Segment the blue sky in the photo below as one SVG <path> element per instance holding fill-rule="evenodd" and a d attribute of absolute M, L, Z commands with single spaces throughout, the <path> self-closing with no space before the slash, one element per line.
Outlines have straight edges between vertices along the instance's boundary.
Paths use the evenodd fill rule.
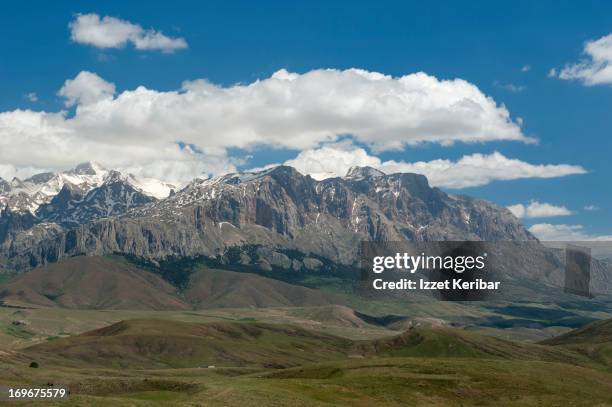
<path fill-rule="evenodd" d="M 575 2 L 511 2 L 493 5 L 486 2 L 376 2 L 309 2 L 301 5 L 284 2 L 174 2 L 170 8 L 166 2 L 149 2 L 145 8 L 142 4 L 110 1 L 94 5 L 90 2 L 56 2 L 36 5 L 6 4 L 0 17 L 0 84 L 0 113 L 29 108 L 35 112 L 57 112 L 65 108 L 69 117 L 75 114 L 75 106 L 66 106 L 66 97 L 57 96 L 59 88 L 82 71 L 88 71 L 115 85 L 116 94 L 142 86 L 160 92 L 179 90 L 184 82 L 204 78 L 215 85 L 229 87 L 267 78 L 281 69 L 300 74 L 323 68 L 342 70 L 352 68 L 398 77 L 421 71 L 440 80 L 460 78 L 476 86 L 482 93 L 507 108 L 513 121 L 522 118 L 521 134 L 539 139 L 537 144 L 495 139 L 483 143 L 457 142 L 450 147 L 432 143 L 403 146 L 400 150 L 377 150 L 362 139 L 352 144 L 383 160 L 410 162 L 441 159 L 456 160 L 475 153 L 490 154 L 497 150 L 506 157 L 537 165 L 544 164 L 581 165 L 589 173 L 541 179 L 536 177 L 511 180 L 493 180 L 487 184 L 453 191 L 484 198 L 505 206 L 536 201 L 567 208 L 572 215 L 524 219 L 527 225 L 547 223 L 573 226 L 574 233 L 581 224 L 584 236 L 612 235 L 610 174 L 612 88 L 608 82 L 587 86 L 584 80 L 565 80 L 548 77 L 552 67 L 559 70 L 584 58 L 584 44 L 612 33 L 612 5 L 608 2 L 584 2 L 578 7 Z M 78 13 L 111 16 L 162 33 L 169 38 L 183 38 L 188 47 L 168 52 L 158 49 L 138 49 L 131 43 L 119 48 L 103 48 L 71 39 L 70 25 Z M 294 158 L 304 147 L 294 149 L 265 144 L 258 146 L 230 146 L 224 151 L 238 169 L 258 167 Z M 39 167 L 22 159 L 9 163 L 15 167 Z M 595 206 L 598 210 L 584 210 L 585 206 Z"/>

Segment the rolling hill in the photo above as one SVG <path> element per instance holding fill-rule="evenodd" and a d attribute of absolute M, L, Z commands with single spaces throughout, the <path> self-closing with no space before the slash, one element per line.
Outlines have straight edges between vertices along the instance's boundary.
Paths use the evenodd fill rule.
<path fill-rule="evenodd" d="M 564 363 L 513 360 L 465 358 L 388 357 L 343 360 L 339 362 L 335 361 L 269 372 L 260 379 L 243 378 L 245 389 L 249 383 L 260 391 L 254 394 L 238 391 L 228 394 L 220 405 L 253 405 L 274 399 L 274 395 L 290 400 L 291 405 L 311 406 L 453 406 L 609 406 L 612 402 L 612 382 L 609 375 L 604 372 Z"/>
<path fill-rule="evenodd" d="M 184 322 L 156 319 L 136 319 L 118 322 L 109 326 L 70 337 L 56 339 L 27 348 L 23 351 L 27 358 L 71 366 L 148 368 L 197 367 L 212 365 L 228 367 L 255 367 L 282 368 L 320 361 L 353 357 L 414 357 L 531 360 L 579 364 L 589 362 L 584 358 L 568 350 L 532 344 L 522 344 L 451 328 L 415 328 L 398 335 L 380 339 L 356 341 L 292 325 L 251 322 L 225 322 L 204 323 Z"/>
<path fill-rule="evenodd" d="M 4 303 L 16 305 L 75 308 L 84 309 L 146 309 L 161 310 L 186 309 L 191 308 L 177 297 L 177 289 L 158 276 L 134 266 L 119 257 L 99 257 L 77 256 L 43 266 L 19 275 L 12 280 L 0 286 L 0 298 Z"/>
<path fill-rule="evenodd" d="M 573 352 L 534 344 L 515 342 L 472 332 L 461 329 L 442 327 L 425 327 L 410 329 L 396 336 L 358 343 L 358 347 L 363 353 L 382 356 L 405 357 L 442 357 L 481 358 L 497 358 L 502 359 L 552 361 L 576 364 L 586 362 Z"/>
<path fill-rule="evenodd" d="M 351 344 L 350 340 L 289 325 L 244 322 L 194 323 L 152 319 L 141 319 L 124 321 L 73 337 L 58 339 L 28 348 L 23 352 L 29 357 L 66 365 L 124 368 L 152 368 L 216 366 L 280 368 L 312 362 L 346 357 Z"/>
<path fill-rule="evenodd" d="M 193 273 L 187 288 L 184 292 L 185 299 L 197 309 L 227 307 L 270 307 L 293 306 L 314 306 L 338 303 L 340 299 L 335 299 L 332 295 L 316 290 L 283 282 L 253 274 L 212 269 L 208 269 Z"/>
<path fill-rule="evenodd" d="M 583 354 L 597 362 L 601 363 L 607 366 L 612 366 L 612 318 L 607 320 L 597 321 L 554 338 L 541 342 L 542 344 L 552 346 L 568 349 Z"/>
<path fill-rule="evenodd" d="M 285 405 L 308 406 L 340 405 L 363 406 L 431 405 L 450 406 L 479 405 L 547 406 L 566 405 L 587 406 L 612 404 L 612 383 L 609 373 L 579 354 L 555 345 L 518 344 L 454 328 L 413 328 L 401 334 L 374 340 L 351 340 L 290 325 L 252 322 L 219 322 L 199 323 L 152 319 L 137 319 L 123 321 L 79 335 L 55 339 L 0 357 L 9 369 L 0 370 L 0 378 L 3 382 L 24 385 L 53 381 L 67 385 L 71 391 L 71 402 L 80 405 Z M 604 341 L 609 324 L 595 334 L 588 333 L 586 337 Z M 580 331 L 554 340 L 566 343 L 568 338 L 583 337 Z M 39 364 L 38 370 L 27 367 L 33 360 Z"/>
<path fill-rule="evenodd" d="M 77 309 L 98 309 L 171 310 L 190 309 L 299 306 L 316 306 L 340 303 L 339 299 L 321 291 L 291 284 L 253 274 L 211 269 L 198 269 L 191 273 L 184 290 L 175 287 L 156 273 L 137 266 L 118 256 L 93 257 L 89 256 L 76 256 L 52 263 L 18 275 L 7 283 L 0 285 L 0 301 L 9 305 L 57 307 Z"/>

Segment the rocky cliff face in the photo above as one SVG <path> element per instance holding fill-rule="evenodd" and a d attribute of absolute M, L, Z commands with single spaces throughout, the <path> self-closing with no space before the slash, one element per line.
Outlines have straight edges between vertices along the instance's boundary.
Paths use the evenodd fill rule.
<path fill-rule="evenodd" d="M 162 200 L 147 203 L 140 197 L 137 205 L 126 204 L 133 192 L 116 186 L 114 191 L 95 191 L 96 202 L 108 202 L 120 196 L 123 204 L 104 214 L 104 218 L 96 220 L 96 216 L 73 216 L 68 224 L 47 216 L 48 221 L 34 225 L 25 232 L 16 234 L 2 245 L 2 253 L 14 269 L 24 269 L 75 254 L 98 254 L 122 252 L 154 260 L 170 256 L 220 256 L 231 248 L 257 245 L 268 249 L 270 253 L 281 253 L 276 249 L 293 250 L 343 264 L 355 264 L 360 241 L 443 240 L 531 240 L 535 239 L 508 210 L 484 201 L 463 196 L 452 196 L 429 186 L 425 176 L 413 174 L 385 174 L 370 168 L 354 168 L 344 177 L 317 181 L 286 166 L 279 166 L 262 172 L 230 175 L 208 180 L 195 180 L 180 191 Z M 63 213 L 77 213 L 79 206 L 69 204 L 76 198 L 85 203 L 93 191 L 81 198 L 69 190 L 62 190 L 49 205 Z M 244 252 L 244 262 L 263 261 Z M 42 206 L 41 213 L 46 211 L 47 206 Z"/>

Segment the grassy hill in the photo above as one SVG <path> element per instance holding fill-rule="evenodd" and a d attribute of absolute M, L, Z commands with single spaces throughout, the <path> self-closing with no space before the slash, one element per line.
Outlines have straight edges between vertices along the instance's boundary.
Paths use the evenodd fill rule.
<path fill-rule="evenodd" d="M 58 339 L 28 348 L 2 361 L 6 369 L 0 371 L 0 382 L 39 385 L 50 381 L 68 385 L 73 391 L 67 405 L 116 405 L 121 406 L 186 405 L 347 406 L 379 406 L 415 405 L 452 406 L 478 405 L 553 406 L 564 405 L 587 406 L 612 404 L 612 379 L 608 372 L 590 367 L 587 359 L 557 346 L 514 343 L 452 328 L 413 328 L 402 334 L 370 341 L 354 341 L 289 325 L 248 322 L 192 323 L 163 320 L 140 319 L 121 322 L 77 336 Z M 39 369 L 27 368 L 32 359 L 39 363 Z"/>
<path fill-rule="evenodd" d="M 612 342 L 612 319 L 605 319 L 607 320 L 597 321 L 559 336 L 542 342 L 543 344 L 554 345 L 570 345 L 584 343 L 590 344 L 607 343 Z"/>
<path fill-rule="evenodd" d="M 429 357 L 494 358 L 520 360 L 534 360 L 563 362 L 576 364 L 587 362 L 573 352 L 535 344 L 515 342 L 455 328 L 437 327 L 425 327 L 423 328 L 412 328 L 396 336 L 368 341 L 359 342 L 357 345 L 363 352 L 383 356 L 392 356 Z"/>
<path fill-rule="evenodd" d="M 325 305 L 340 301 L 331 295 L 321 291 L 291 284 L 253 274 L 213 269 L 195 271 L 190 277 L 188 286 L 184 292 L 185 299 L 197 309 L 233 307 L 254 307 L 311 306 Z"/>
<path fill-rule="evenodd" d="M 612 367 L 612 319 L 594 322 L 583 327 L 571 331 L 563 335 L 541 342 L 544 345 L 554 346 L 567 349 L 581 353 L 592 359 L 609 367 Z"/>
<path fill-rule="evenodd" d="M 399 406 L 578 406 L 612 405 L 612 382 L 609 375 L 603 372 L 568 364 L 520 360 L 465 358 L 390 357 L 386 358 L 351 359 L 338 362 L 329 362 L 271 372 L 263 376 L 265 383 L 251 379 L 247 384 L 260 389 L 258 394 L 282 394 L 294 392 L 296 400 L 292 405 Z M 234 404 L 230 400 L 226 405 L 240 405 L 243 398 L 248 405 L 249 395 L 235 394 L 233 398 L 240 401 Z"/>
<path fill-rule="evenodd" d="M 67 402 L 40 401 L 21 404 L 29 406 L 195 406 L 291 406 L 302 407 L 329 406 L 386 407 L 409 406 L 539 406 L 607 406 L 612 404 L 612 384 L 609 373 L 567 364 L 514 360 L 499 360 L 460 358 L 441 358 L 393 357 L 335 360 L 286 369 L 254 372 L 225 369 L 168 369 L 164 371 L 67 369 L 54 367 L 34 369 L 14 367 L 0 371 L 0 379 L 4 383 L 24 383 L 23 377 L 28 377 L 31 385 L 39 385 L 50 380 L 67 385 L 73 390 Z"/>
<path fill-rule="evenodd" d="M 123 368 L 144 368 L 197 367 L 210 365 L 239 367 L 250 366 L 277 368 L 324 360 L 345 358 L 350 347 L 350 340 L 289 325 L 242 322 L 193 323 L 153 319 L 124 321 L 76 336 L 58 339 L 24 349 L 24 354 L 29 358 L 73 366 L 89 366 Z"/>
<path fill-rule="evenodd" d="M 253 322 L 225 322 L 203 323 L 182 322 L 156 319 L 139 319 L 119 322 L 106 327 L 75 336 L 57 339 L 26 348 L 23 352 L 27 358 L 55 363 L 60 365 L 135 368 L 194 367 L 213 365 L 228 367 L 254 366 L 258 367 L 281 368 L 330 359 L 345 359 L 349 357 L 419 357 L 484 358 L 546 361 L 588 364 L 586 359 L 568 350 L 532 344 L 522 344 L 452 328 L 414 328 L 401 334 L 380 339 L 356 341 L 291 325 Z"/>
<path fill-rule="evenodd" d="M 340 305 L 328 305 L 328 306 L 297 308 L 289 309 L 289 313 L 293 316 L 301 318 L 307 323 L 329 323 L 337 326 L 355 328 L 366 328 L 371 326 L 352 309 L 348 307 Z"/>

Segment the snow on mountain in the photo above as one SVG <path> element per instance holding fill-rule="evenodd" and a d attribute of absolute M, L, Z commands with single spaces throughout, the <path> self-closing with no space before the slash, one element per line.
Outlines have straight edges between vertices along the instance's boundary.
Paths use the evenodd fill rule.
<path fill-rule="evenodd" d="M 372 167 L 367 167 L 352 166 L 349 170 L 344 178 L 354 180 L 361 180 L 371 178 L 385 177 L 385 173 Z"/>
<path fill-rule="evenodd" d="M 7 208 L 14 212 L 26 212 L 35 213 L 41 205 L 50 203 L 66 184 L 73 190 L 84 196 L 93 189 L 101 186 L 112 178 L 118 176 L 125 182 L 145 195 L 158 199 L 162 199 L 168 196 L 175 187 L 170 184 L 154 179 L 136 176 L 131 174 L 123 175 L 107 169 L 95 162 L 90 162 L 81 164 L 70 170 L 63 172 L 38 174 L 24 180 L 16 178 L 9 182 L 0 179 L 0 210 Z"/>
<path fill-rule="evenodd" d="M 114 171 L 110 171 L 101 186 L 92 189 L 84 195 L 70 188 L 70 184 L 66 184 L 60 192 L 52 199 L 50 203 L 41 205 L 36 214 L 39 220 L 56 223 L 66 227 L 74 227 L 98 219 L 121 215 L 134 208 L 156 201 L 156 198 L 145 194 L 128 182 L 129 177 Z"/>
<path fill-rule="evenodd" d="M 42 204 L 50 202 L 61 190 L 64 185 L 68 184 L 84 193 L 102 184 L 108 171 L 96 163 L 91 162 L 82 164 L 71 170 L 65 172 L 55 173 L 45 173 L 37 174 L 29 178 L 22 180 L 15 178 L 10 182 L 10 188 L 3 195 L 5 206 L 15 212 L 23 212 L 27 211 L 34 213 Z"/>
<path fill-rule="evenodd" d="M 146 195 L 153 197 L 157 199 L 163 199 L 169 196 L 172 190 L 176 190 L 176 187 L 174 185 L 152 178 L 148 178 L 144 177 L 136 176 L 132 174 L 128 174 L 125 179 L 127 183 L 136 189 L 139 190 Z"/>

